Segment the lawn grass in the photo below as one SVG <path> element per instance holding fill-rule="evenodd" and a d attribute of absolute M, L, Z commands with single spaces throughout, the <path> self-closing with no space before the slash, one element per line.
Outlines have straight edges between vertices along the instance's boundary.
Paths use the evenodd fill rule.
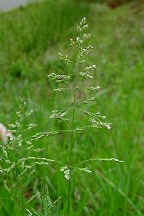
<path fill-rule="evenodd" d="M 33 109 L 34 113 L 28 121 L 37 123 L 38 127 L 32 134 L 37 131 L 49 131 L 64 128 L 63 124 L 59 125 L 49 120 L 49 116 L 52 110 L 56 108 L 60 109 L 66 106 L 70 99 L 68 94 L 64 97 L 55 95 L 52 91 L 53 84 L 47 78 L 47 74 L 54 71 L 58 73 L 66 70 L 66 73 L 71 73 L 70 68 L 61 63 L 57 54 L 60 51 L 64 53 L 70 53 L 70 46 L 68 45 L 69 37 L 75 36 L 75 28 L 77 24 L 83 16 L 87 17 L 92 37 L 92 44 L 94 47 L 94 51 L 89 59 L 89 63 L 95 63 L 97 66 L 94 83 L 101 86 L 100 96 L 97 97 L 96 104 L 89 107 L 91 111 L 100 112 L 108 117 L 108 121 L 112 123 L 112 130 L 108 131 L 101 129 L 94 129 L 77 135 L 74 148 L 73 161 L 75 163 L 86 159 L 100 157 L 105 158 L 114 157 L 124 161 L 124 164 L 119 164 L 104 162 L 91 162 L 85 165 L 93 171 L 93 174 L 75 172 L 72 183 L 73 199 L 71 199 L 72 206 L 71 215 L 116 216 L 140 216 L 144 214 L 144 184 L 143 177 L 144 171 L 142 167 L 144 157 L 143 150 L 143 145 L 144 139 L 143 134 L 144 126 L 143 122 L 144 116 L 143 105 L 144 83 L 144 51 L 144 32 L 143 19 L 144 7 L 136 10 L 134 4 L 126 4 L 114 10 L 110 9 L 103 4 L 93 4 L 71 1 L 61 1 L 54 3 L 54 1 L 48 1 L 45 3 L 34 4 L 11 11 L 6 13 L 0 14 L 0 41 L 1 45 L 0 54 L 0 121 L 7 125 L 15 121 L 19 103 L 19 97 L 22 96 L 26 98 L 28 102 L 28 109 Z M 56 164 L 50 164 L 50 167 L 37 166 L 35 178 L 30 178 L 25 187 L 25 194 L 27 193 L 31 196 L 39 191 L 40 183 L 42 176 L 47 180 L 52 201 L 62 196 L 61 200 L 57 205 L 55 209 L 55 215 L 62 216 L 66 215 L 67 203 L 67 183 Z M 45 149 L 43 156 L 57 160 L 68 161 L 68 149 L 69 137 L 60 135 L 52 138 L 46 138 L 35 143 L 37 147 L 44 147 Z M 8 200 L 0 199 L 0 215 L 20 215 L 13 206 L 13 203 Z M 1 189 L 0 198 L 7 198 L 8 194 L 3 187 Z M 37 199 L 28 204 L 39 210 Z M 84 124 L 86 120 L 77 115 L 77 122 Z M 84 88 L 83 92 L 79 92 L 79 97 L 84 98 L 87 96 Z M 26 195 L 23 199 L 27 200 Z"/>

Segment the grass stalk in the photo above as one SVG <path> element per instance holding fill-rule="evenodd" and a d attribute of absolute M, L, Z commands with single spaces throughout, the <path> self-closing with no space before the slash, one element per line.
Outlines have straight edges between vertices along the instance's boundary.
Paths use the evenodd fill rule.
<path fill-rule="evenodd" d="M 76 95 L 76 89 L 74 89 L 73 96 L 73 102 L 74 106 L 72 114 L 71 130 L 71 138 L 69 150 L 69 159 L 70 175 L 70 179 L 68 183 L 68 216 L 70 216 L 70 205 L 71 189 L 71 168 L 72 152 L 72 148 L 74 144 L 74 130 L 73 132 L 74 128 L 74 121 L 75 111 Z"/>
<path fill-rule="evenodd" d="M 74 85 L 73 92 L 73 108 L 72 115 L 71 130 L 71 138 L 69 152 L 69 163 L 70 175 L 70 179 L 68 183 L 68 216 L 70 216 L 70 205 L 71 189 L 71 169 L 72 153 L 72 149 L 74 145 L 74 121 L 76 106 L 76 89 L 77 89 Z M 79 46 L 77 58 L 75 71 L 76 75 L 79 69 L 79 56 L 80 46 Z"/>

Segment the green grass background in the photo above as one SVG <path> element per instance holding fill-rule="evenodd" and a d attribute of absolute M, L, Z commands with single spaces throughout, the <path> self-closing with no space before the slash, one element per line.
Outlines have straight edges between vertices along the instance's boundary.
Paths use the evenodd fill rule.
<path fill-rule="evenodd" d="M 101 86 L 102 94 L 98 97 L 95 104 L 89 107 L 90 111 L 100 112 L 108 117 L 108 121 L 112 123 L 112 129 L 109 131 L 102 129 L 97 129 L 89 130 L 84 133 L 77 134 L 72 159 L 74 163 L 90 158 L 101 157 L 115 157 L 121 160 L 124 160 L 124 164 L 120 164 L 101 162 L 91 162 L 84 165 L 93 170 L 93 174 L 74 172 L 72 183 L 71 215 L 116 216 L 137 216 L 144 215 L 144 182 L 143 178 L 144 172 L 143 166 L 144 156 L 144 113 L 143 109 L 144 105 L 144 5 L 136 2 L 126 4 L 113 10 L 109 8 L 104 4 L 92 3 L 85 1 L 69 1 L 63 0 L 55 1 L 50 1 L 33 4 L 15 10 L 0 14 L 0 121 L 7 125 L 15 121 L 19 103 L 19 97 L 26 97 L 28 104 L 28 109 L 33 109 L 34 113 L 28 121 L 37 123 L 38 127 L 32 134 L 37 131 L 49 131 L 64 128 L 63 124 L 59 125 L 49 119 L 49 115 L 53 109 L 57 108 L 61 109 L 67 105 L 71 99 L 68 94 L 64 97 L 54 95 L 52 91 L 54 84 L 48 80 L 47 75 L 52 72 L 58 73 L 64 71 L 71 73 L 70 68 L 66 67 L 59 59 L 57 52 L 70 53 L 69 38 L 76 35 L 75 29 L 82 17 L 86 16 L 89 24 L 89 29 L 92 34 L 92 44 L 94 47 L 94 51 L 88 60 L 89 64 L 97 64 L 97 69 L 95 75 L 94 84 Z M 67 183 L 56 164 L 50 164 L 50 167 L 42 166 L 36 167 L 36 173 L 34 177 L 29 180 L 25 188 L 25 192 L 32 196 L 38 191 L 42 176 L 46 179 L 49 188 L 51 199 L 54 200 L 61 196 L 62 198 L 55 208 L 55 215 L 66 215 L 67 205 Z M 60 135 L 56 137 L 46 138 L 35 143 L 36 146 L 45 148 L 44 152 L 39 156 L 43 156 L 66 162 L 69 160 L 68 150 L 69 136 Z M 13 207 L 13 203 L 4 199 L 9 196 L 1 185 L 0 192 L 0 215 L 20 215 Z M 29 207 L 33 206 L 35 209 L 39 209 L 36 199 L 30 203 Z M 86 97 L 85 86 L 83 86 L 83 92 L 80 92 L 80 98 Z M 78 115 L 76 124 L 80 121 L 85 124 L 85 120 Z"/>

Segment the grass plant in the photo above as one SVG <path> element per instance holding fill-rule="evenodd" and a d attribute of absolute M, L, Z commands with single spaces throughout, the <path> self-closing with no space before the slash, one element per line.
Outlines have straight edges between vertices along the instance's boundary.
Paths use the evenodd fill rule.
<path fill-rule="evenodd" d="M 91 37 L 91 33 L 87 32 L 88 26 L 85 16 L 77 27 L 77 32 L 78 34 L 75 39 L 70 38 L 70 44 L 75 50 L 75 59 L 69 59 L 68 55 L 64 55 L 59 53 L 60 58 L 67 64 L 72 64 L 72 71 L 69 75 L 52 73 L 47 76 L 58 84 L 57 88 L 53 90 L 59 94 L 64 91 L 69 92 L 70 98 L 72 98 L 72 102 L 68 107 L 61 110 L 53 110 L 50 119 L 57 119 L 58 123 L 65 122 L 67 129 L 65 130 L 61 130 L 61 132 L 69 132 L 70 140 L 68 145 L 69 153 L 69 160 L 65 166 L 61 168 L 61 171 L 64 172 L 64 177 L 69 181 L 68 186 L 68 210 L 67 214 L 68 216 L 72 215 L 70 205 L 72 196 L 71 187 L 72 169 L 76 169 L 79 171 L 83 171 L 89 173 L 93 172 L 87 167 L 79 167 L 80 165 L 88 163 L 90 161 L 108 161 L 123 162 L 119 160 L 114 158 L 106 159 L 108 158 L 97 158 L 89 159 L 73 164 L 73 149 L 75 145 L 76 140 L 75 139 L 75 132 L 85 132 L 87 128 L 90 130 L 94 128 L 98 129 L 99 128 L 104 128 L 111 129 L 111 125 L 105 121 L 106 117 L 101 114 L 102 113 L 96 112 L 93 113 L 84 108 L 84 104 L 88 105 L 96 100 L 96 97 L 91 97 L 84 100 L 79 100 L 78 96 L 80 91 L 82 91 L 84 87 L 87 91 L 96 92 L 99 90 L 100 86 L 90 86 L 89 80 L 93 79 L 93 74 L 96 68 L 96 65 L 87 65 L 87 59 L 91 52 L 93 48 L 91 45 L 86 45 L 86 43 Z M 88 115 L 87 121 L 87 125 L 83 125 L 79 122 L 75 122 L 76 117 L 76 113 L 83 118 Z M 61 83 L 63 84 L 64 87 L 61 87 Z"/>
<path fill-rule="evenodd" d="M 69 6 L 69 14 L 72 22 L 64 16 L 67 6 L 64 7 L 63 13 L 59 13 L 59 4 L 51 3 L 47 3 L 49 7 L 47 10 L 43 3 L 31 5 L 5 13 L 0 14 L 0 111 L 0 120 L 8 127 L 9 123 L 16 122 L 17 118 L 16 111 L 19 104 L 19 96 L 27 97 L 28 110 L 34 109 L 34 111 L 30 118 L 30 122 L 39 125 L 24 134 L 30 137 L 41 131 L 48 132 L 50 128 L 53 131 L 65 130 L 66 126 L 64 122 L 58 124 L 56 120 L 52 121 L 49 120 L 52 110 L 56 109 L 61 110 L 68 105 L 68 101 L 73 105 L 73 97 L 69 95 L 69 91 L 53 94 L 51 89 L 56 89 L 59 84 L 55 84 L 45 77 L 48 74 L 53 73 L 61 74 L 65 71 L 67 76 L 73 72 L 72 65 L 62 63 L 57 56 L 58 49 L 65 55 L 70 45 L 63 42 L 68 38 L 76 36 L 75 31 L 77 23 L 83 16 L 87 16 L 89 21 L 89 29 L 92 34 L 91 43 L 95 48 L 96 52 L 92 52 L 88 59 L 88 65 L 97 64 L 96 72 L 91 82 L 86 81 L 87 86 L 99 86 L 102 88 L 98 91 L 95 103 L 85 104 L 87 108 L 90 112 L 95 113 L 98 108 L 99 113 L 104 113 L 112 124 L 112 130 L 107 130 L 103 129 L 96 131 L 92 128 L 87 134 L 80 131 L 74 132 L 74 138 L 75 142 L 72 155 L 72 162 L 77 163 L 96 156 L 99 158 L 119 158 L 125 161 L 123 165 L 90 161 L 84 164 L 79 164 L 80 168 L 84 168 L 88 166 L 93 172 L 92 174 L 79 172 L 75 169 L 72 170 L 72 178 L 71 185 L 72 197 L 70 205 L 72 206 L 71 211 L 71 215 L 97 215 L 120 216 L 143 215 L 143 208 L 144 204 L 143 193 L 143 114 L 143 57 L 143 6 L 139 7 L 134 3 L 126 4 L 113 10 L 107 7 L 103 4 L 88 3 L 67 1 L 67 5 L 71 2 Z M 28 154 L 38 157 L 54 158 L 65 163 L 61 164 L 52 163 L 48 166 L 44 166 L 35 165 L 35 176 L 29 178 L 25 186 L 24 195 L 23 197 L 20 189 L 16 192 L 21 201 L 26 202 L 32 197 L 35 196 L 33 200 L 27 203 L 26 208 L 31 211 L 31 209 L 41 211 L 40 203 L 41 203 L 40 195 L 34 196 L 42 190 L 40 184 L 42 175 L 43 176 L 49 189 L 49 193 L 52 203 L 62 196 L 55 208 L 52 208 L 52 214 L 62 216 L 67 214 L 67 189 L 66 181 L 63 177 L 63 172 L 59 172 L 61 166 L 69 165 L 69 155 L 67 155 L 69 140 L 69 133 L 58 133 L 55 138 L 50 136 L 33 142 L 35 148 L 44 148 L 45 151 L 32 153 L 29 149 Z M 0 196 L 0 215 L 16 215 L 14 204 L 11 200 L 7 199 L 9 195 L 3 183 L 1 183 Z M 58 23 L 62 22 L 59 28 L 60 32 L 56 30 L 55 25 L 49 25 L 51 19 L 45 17 L 51 14 L 43 11 L 50 10 L 52 4 L 55 9 Z M 78 126 L 79 121 L 83 125 L 87 125 L 88 118 L 82 118 L 82 114 L 75 112 L 75 126 Z M 81 90 L 77 90 L 77 102 L 86 98 L 89 94 L 85 87 Z M 17 154 L 12 154 L 12 161 L 17 160 Z M 70 58 L 75 59 L 76 55 L 70 52 Z M 42 39 L 42 35 L 38 37 L 45 30 L 45 40 Z M 36 27 L 37 22 L 39 22 L 39 29 L 33 28 L 33 23 Z M 61 8 L 66 1 L 59 1 Z M 25 118 L 25 125 L 29 124 L 29 120 Z M 41 18 L 48 21 L 42 22 Z M 71 78 L 75 81 L 75 75 Z M 39 16 L 34 16 L 34 14 L 39 14 Z"/>

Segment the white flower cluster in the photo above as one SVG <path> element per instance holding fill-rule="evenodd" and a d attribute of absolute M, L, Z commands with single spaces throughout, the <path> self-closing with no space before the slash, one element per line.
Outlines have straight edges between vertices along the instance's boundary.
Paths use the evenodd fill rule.
<path fill-rule="evenodd" d="M 60 132 L 56 131 L 52 131 L 50 132 L 43 132 L 37 133 L 31 137 L 31 138 L 28 142 L 27 140 L 27 144 L 31 144 L 32 141 L 35 141 L 40 139 L 44 137 L 47 137 L 56 135 Z"/>
<path fill-rule="evenodd" d="M 17 139 L 18 145 L 19 147 L 22 146 L 23 141 L 22 136 L 23 135 L 19 134 L 16 139 Z"/>
<path fill-rule="evenodd" d="M 84 39 L 82 40 L 86 40 L 91 38 L 91 34 L 89 33 L 85 34 L 87 33 L 83 34 L 82 38 Z"/>
<path fill-rule="evenodd" d="M 88 90 L 92 91 L 96 91 L 100 89 L 100 86 L 95 86 L 97 87 L 90 86 L 92 87 L 87 87 Z"/>
<path fill-rule="evenodd" d="M 59 111 L 57 110 L 53 110 L 52 112 L 52 116 L 51 114 L 50 119 L 55 119 L 53 118 L 60 119 L 66 116 L 66 112 Z"/>
<path fill-rule="evenodd" d="M 82 32 L 84 30 L 88 28 L 88 24 L 86 22 L 86 18 L 85 17 L 81 20 L 80 25 L 77 26 L 77 30 L 78 32 Z"/>
<path fill-rule="evenodd" d="M 27 128 L 27 130 L 31 129 L 38 126 L 36 125 L 38 124 L 33 123 L 30 123 Z"/>
<path fill-rule="evenodd" d="M 58 88 L 53 90 L 56 92 L 62 92 L 69 89 L 70 88 Z"/>
<path fill-rule="evenodd" d="M 76 38 L 75 40 L 70 38 L 70 44 L 71 46 L 75 46 L 76 45 L 80 48 L 85 40 L 87 40 L 91 38 L 91 34 L 89 33 L 81 33 L 84 31 L 88 28 L 88 24 L 86 23 L 86 19 L 85 16 L 77 27 L 77 32 L 79 32 L 79 34 Z"/>
<path fill-rule="evenodd" d="M 54 73 L 52 73 L 48 75 L 47 76 L 57 83 L 66 82 L 68 82 L 70 78 L 70 76 L 66 75 L 58 75 Z"/>
<path fill-rule="evenodd" d="M 91 65 L 93 66 L 86 67 L 83 72 L 80 72 L 79 75 L 85 78 L 88 78 L 93 79 L 93 76 L 89 73 L 95 70 L 96 66 L 97 65 Z"/>
<path fill-rule="evenodd" d="M 83 167 L 85 168 L 79 168 L 79 170 L 89 173 L 93 173 L 92 172 L 88 167 Z"/>
<path fill-rule="evenodd" d="M 26 102 L 24 98 L 21 98 L 21 103 L 19 104 L 19 108 L 22 109 L 24 109 L 26 106 Z"/>
<path fill-rule="evenodd" d="M 106 127 L 107 129 L 111 129 L 111 127 L 110 123 L 104 122 L 101 121 L 94 118 L 92 118 L 91 121 L 93 127 L 100 128 Z"/>
<path fill-rule="evenodd" d="M 60 168 L 60 171 L 64 173 L 64 175 L 65 179 L 69 181 L 71 177 L 70 174 L 70 170 L 67 165 L 65 166 Z"/>
<path fill-rule="evenodd" d="M 83 102 L 86 104 L 88 104 L 94 101 L 95 99 L 95 97 L 93 97 Z"/>
<path fill-rule="evenodd" d="M 99 118 L 104 119 L 106 119 L 106 116 L 103 116 L 100 112 L 96 112 L 98 113 L 93 114 Z"/>
<path fill-rule="evenodd" d="M 78 58 L 80 58 L 84 56 L 85 55 L 89 55 L 89 54 L 93 48 L 94 47 L 90 45 L 84 48 L 81 48 L 79 54 L 78 53 Z"/>
<path fill-rule="evenodd" d="M 66 54 L 65 57 L 62 53 L 58 53 L 58 54 L 60 57 L 60 59 L 67 63 L 73 63 L 68 57 Z"/>

